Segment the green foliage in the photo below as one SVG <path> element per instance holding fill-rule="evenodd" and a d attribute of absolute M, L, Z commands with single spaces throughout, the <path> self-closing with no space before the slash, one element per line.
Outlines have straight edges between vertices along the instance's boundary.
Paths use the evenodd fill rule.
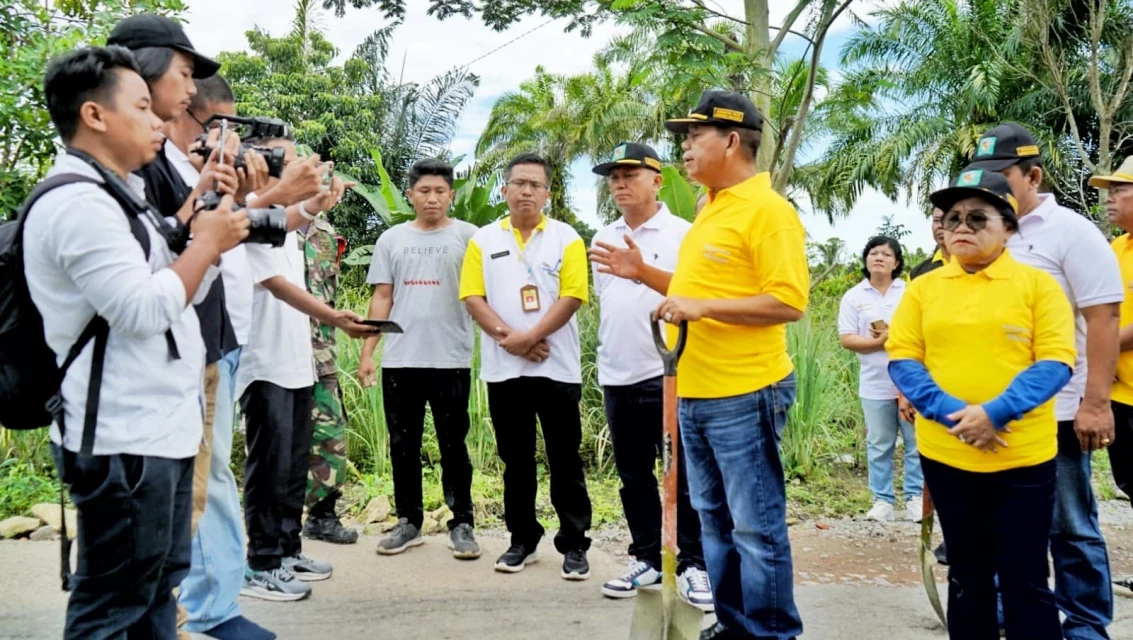
<path fill-rule="evenodd" d="M 57 503 L 59 499 L 59 486 L 53 475 L 51 468 L 40 467 L 16 457 L 9 457 L 0 462 L 0 520 L 13 516 L 28 515 L 31 507 L 39 503 Z"/>
<path fill-rule="evenodd" d="M 493 203 L 491 195 L 498 189 L 498 175 L 491 175 L 483 185 L 468 177 L 454 179 L 454 196 L 452 209 L 449 214 L 453 219 L 462 220 L 481 227 L 506 215 L 506 202 Z M 388 225 L 395 225 L 413 219 L 414 215 L 411 205 L 396 187 L 385 168 L 380 151 L 375 149 L 372 156 L 375 168 L 381 179 L 380 187 L 376 188 L 361 184 L 353 190 L 368 202 L 378 216 Z M 355 248 L 344 260 L 346 265 L 368 266 L 372 258 L 373 242 Z M 343 177 L 349 180 L 355 179 L 340 172 Z"/>
<path fill-rule="evenodd" d="M 398 211 L 409 211 L 399 191 L 413 162 L 423 157 L 445 157 L 460 116 L 479 84 L 478 76 L 455 68 L 422 84 L 402 81 L 386 69 L 390 40 L 398 23 L 392 23 L 370 34 L 340 66 L 331 63 L 340 53 L 317 29 L 313 1 L 300 2 L 291 33 L 276 38 L 259 29 L 246 32 L 250 51 L 220 53 L 221 72 L 233 86 L 239 112 L 246 115 L 265 115 L 280 118 L 292 124 L 297 141 L 307 145 L 324 159 L 335 160 L 336 170 L 360 183 L 331 214 L 332 221 L 353 247 L 372 244 Z M 376 195 L 392 197 L 383 208 Z"/>
<path fill-rule="evenodd" d="M 662 170 L 663 181 L 659 196 L 659 200 L 665 203 L 669 210 L 674 214 L 691 222 L 696 217 L 696 204 L 699 193 L 702 189 L 698 186 L 694 187 L 677 169 L 671 166 L 664 166 Z"/>
<path fill-rule="evenodd" d="M 155 12 L 175 16 L 185 9 L 182 0 L 72 0 L 50 3 L 39 0 L 9 0 L 0 7 L 0 99 L 0 220 L 7 219 L 15 212 L 34 184 L 41 179 L 52 163 L 58 150 L 57 135 L 51 122 L 43 94 L 43 81 L 46 67 L 50 60 L 84 44 L 103 44 L 114 24 L 127 15 L 144 12 Z"/>
<path fill-rule="evenodd" d="M 1091 65 L 1084 7 L 1097 2 L 1066 3 L 1041 0 L 907 0 L 874 11 L 875 25 L 861 23 L 842 49 L 843 80 L 824 102 L 826 107 L 822 125 L 832 139 L 821 159 L 798 169 L 800 183 L 817 209 L 833 218 L 847 214 L 865 188 L 875 188 L 893 200 L 917 196 L 927 215 L 929 194 L 945 183 L 970 161 L 981 133 L 1001 122 L 1012 121 L 1028 126 L 1040 144 L 1048 184 L 1063 202 L 1081 211 L 1088 211 L 1096 198 L 1083 184 L 1099 151 L 1099 119 L 1091 102 L 1088 78 Z M 1133 18 L 1128 2 L 1108 2 L 1116 9 L 1101 44 L 1105 66 L 1102 83 L 1110 89 L 1127 76 L 1133 61 L 1127 54 Z M 1038 39 L 1048 32 L 1036 33 L 1032 22 L 1039 18 L 1051 23 L 1049 30 L 1060 72 L 1056 77 L 1044 71 Z M 1118 127 L 1110 134 L 1118 156 L 1133 152 L 1128 130 Z M 1128 123 L 1133 116 L 1128 105 L 1117 116 L 1118 123 Z M 1080 151 L 1075 143 L 1075 127 L 1084 143 Z M 1073 123 L 1067 118 L 1066 108 L 1076 114 Z M 1065 100 L 1055 88 L 1065 88 Z"/>

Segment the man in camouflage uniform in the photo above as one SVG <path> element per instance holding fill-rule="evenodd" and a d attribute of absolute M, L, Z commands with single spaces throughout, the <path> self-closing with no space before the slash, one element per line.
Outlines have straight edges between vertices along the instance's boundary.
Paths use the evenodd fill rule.
<path fill-rule="evenodd" d="M 346 419 L 337 378 L 335 328 L 311 318 L 312 338 L 318 379 L 313 388 L 313 433 L 306 501 L 308 517 L 302 533 L 307 538 L 348 545 L 357 541 L 358 533 L 343 526 L 336 514 L 336 501 L 341 494 L 338 488 L 346 477 L 347 459 L 345 428 Z M 332 307 L 336 304 L 340 255 L 336 230 L 327 220 L 319 216 L 298 232 L 304 240 L 306 286 L 313 296 Z"/>

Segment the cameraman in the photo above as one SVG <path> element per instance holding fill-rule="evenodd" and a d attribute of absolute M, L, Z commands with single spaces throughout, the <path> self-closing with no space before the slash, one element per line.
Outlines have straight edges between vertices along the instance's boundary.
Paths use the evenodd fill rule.
<path fill-rule="evenodd" d="M 190 571 L 180 585 L 179 605 L 184 615 L 178 617 L 186 631 L 202 633 L 218 640 L 272 640 L 277 636 L 242 616 L 238 600 L 244 577 L 242 518 L 236 481 L 230 466 L 233 432 L 235 374 L 239 361 L 241 345 L 246 343 L 251 326 L 252 284 L 247 265 L 245 246 L 241 243 L 221 256 L 220 273 L 223 284 L 224 308 L 237 344 L 209 366 L 214 402 L 209 403 L 204 442 L 195 464 L 194 503 L 195 528 L 192 538 L 192 561 Z M 162 128 L 167 136 L 163 150 L 168 163 L 185 184 L 199 184 L 203 158 L 191 152 L 200 136 L 209 133 L 200 122 L 211 117 L 203 114 L 235 115 L 234 98 L 226 81 L 218 74 L 196 81 L 196 90 L 187 109 Z M 267 172 L 265 164 L 260 171 L 249 171 L 242 183 L 259 176 L 266 182 Z M 263 159 L 244 157 L 250 168 Z"/>
<path fill-rule="evenodd" d="M 96 313 L 109 325 L 91 453 L 80 455 L 92 358 L 100 345 L 87 346 L 62 381 L 63 413 L 51 428 L 52 448 L 61 481 L 68 485 L 78 513 L 78 563 L 68 604 L 65 638 L 176 637 L 176 608 L 171 591 L 188 572 L 193 462 L 203 431 L 201 387 L 205 356 L 197 316 L 188 306 L 204 287 L 207 274 L 222 252 L 241 242 L 248 232 L 246 215 L 231 211 L 232 198 L 224 198 L 216 210 L 203 213 L 192 222 L 192 242 L 176 260 L 166 241 L 164 223 L 144 207 L 141 180 L 130 174 L 151 161 L 161 145 L 160 120 L 151 110 L 151 96 L 131 53 L 117 46 L 76 50 L 52 62 L 45 76 L 45 93 L 50 115 L 68 152 L 59 156 L 48 175 L 81 174 L 102 184 L 78 183 L 58 187 L 40 198 L 28 213 L 24 232 L 25 272 L 31 297 L 43 318 L 46 340 L 61 362 Z M 148 240 L 148 257 L 130 228 L 136 212 Z"/>
<path fill-rule="evenodd" d="M 253 328 L 242 352 L 238 373 L 237 393 L 245 419 L 247 448 L 244 490 L 245 522 L 248 536 L 247 569 L 242 595 L 274 601 L 293 601 L 309 597 L 312 588 L 304 583 L 330 578 L 333 567 L 303 555 L 300 536 L 312 437 L 312 393 L 317 380 L 308 317 L 342 330 L 355 339 L 376 335 L 375 328 L 356 323 L 363 318 L 348 310 L 335 310 L 306 291 L 305 259 L 297 232 L 290 231 L 282 248 L 250 243 L 246 248 L 253 283 Z M 346 186 L 337 177 L 313 204 L 313 211 L 324 212 L 340 200 Z M 267 146 L 285 148 L 285 167 L 309 161 L 297 159 L 294 143 L 285 138 L 263 141 Z M 265 196 L 282 187 L 282 179 L 271 178 Z M 313 221 L 314 217 L 304 204 L 305 215 Z"/>

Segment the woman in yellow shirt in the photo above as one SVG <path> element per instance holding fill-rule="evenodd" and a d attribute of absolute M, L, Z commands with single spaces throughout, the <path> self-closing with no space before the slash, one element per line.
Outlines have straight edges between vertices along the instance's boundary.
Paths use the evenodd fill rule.
<path fill-rule="evenodd" d="M 942 212 L 946 246 L 953 260 L 911 283 L 893 315 L 887 347 L 891 379 L 918 411 L 916 429 L 924 476 L 939 513 L 949 558 L 949 637 L 976 640 L 999 638 L 995 578 L 998 573 L 1008 639 L 1060 640 L 1059 616 L 1048 580 L 1047 549 L 1055 496 L 1057 429 L 1052 398 L 1069 380 L 1075 357 L 1073 315 L 1065 294 L 1050 275 L 1015 261 L 1005 248 L 1008 236 L 1018 228 L 1016 201 L 1004 176 L 994 172 L 967 168 L 948 188 L 932 193 L 931 200 Z"/>

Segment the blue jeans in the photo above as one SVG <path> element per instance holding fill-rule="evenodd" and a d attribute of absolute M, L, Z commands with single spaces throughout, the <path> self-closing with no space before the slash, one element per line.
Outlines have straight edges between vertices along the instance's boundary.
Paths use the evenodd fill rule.
<path fill-rule="evenodd" d="M 746 632 L 760 638 L 791 639 L 803 633 L 802 622 L 793 597 L 793 566 L 786 522 L 785 478 L 779 454 L 779 441 L 797 392 L 793 373 L 780 382 L 746 395 L 716 399 L 679 399 L 679 419 L 691 500 L 700 517 L 704 559 L 712 583 L 717 619 L 729 629 Z"/>
<path fill-rule="evenodd" d="M 1067 615 L 1062 627 L 1066 640 L 1096 640 L 1109 638 L 1105 629 L 1113 620 L 1113 594 L 1107 549 L 1100 528 L 1096 501 L 1091 486 L 1091 455 L 1082 453 L 1071 420 L 1058 424 L 1057 484 L 1054 516 L 1050 538 L 1050 546 L 1055 576 L 1055 595 L 1059 609 Z"/>
<path fill-rule="evenodd" d="M 861 398 L 861 402 L 867 431 L 867 451 L 870 489 L 875 500 L 895 504 L 894 477 L 894 456 L 899 428 L 905 448 L 904 487 L 904 497 L 906 501 L 922 494 L 923 480 L 920 458 L 917 450 L 914 426 L 899 418 L 897 400 L 876 400 Z"/>
<path fill-rule="evenodd" d="M 244 531 L 237 485 L 230 467 L 233 433 L 236 376 L 241 350 L 237 348 L 219 360 L 220 378 L 216 398 L 211 467 L 208 483 L 207 502 L 191 544 L 192 557 L 190 572 L 181 584 L 179 601 L 190 617 L 183 628 L 188 631 L 203 632 L 242 614 L 237 600 L 245 574 Z"/>

